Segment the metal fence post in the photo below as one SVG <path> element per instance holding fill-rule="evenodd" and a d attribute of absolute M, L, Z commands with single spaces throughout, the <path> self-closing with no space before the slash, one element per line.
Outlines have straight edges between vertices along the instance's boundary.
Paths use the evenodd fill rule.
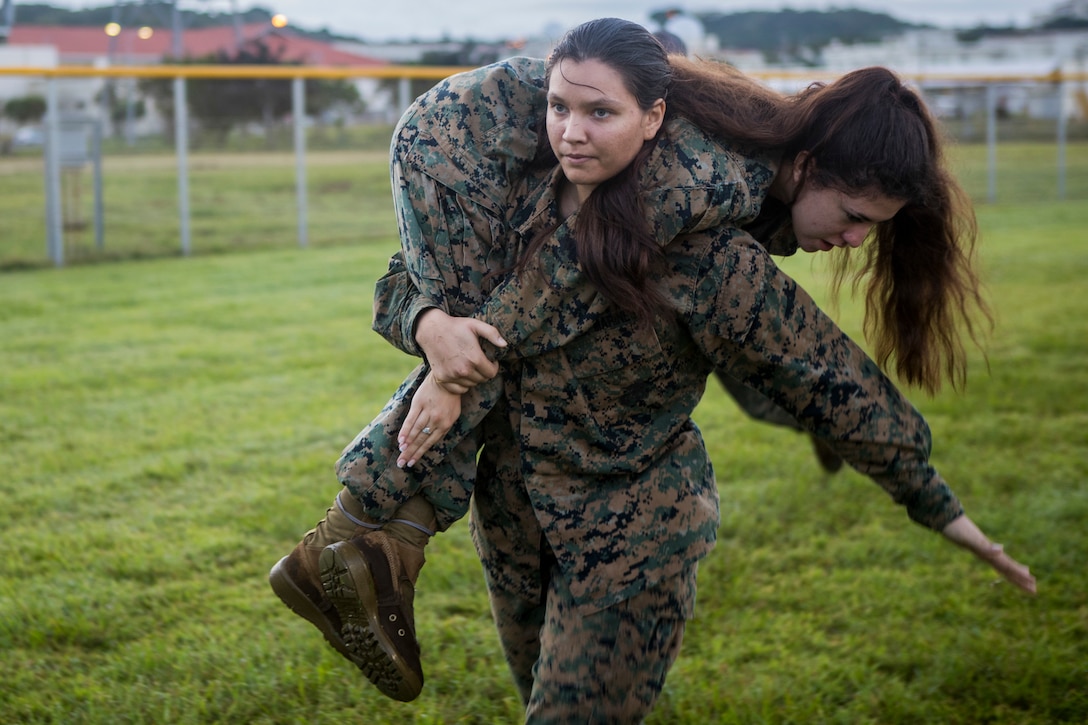
<path fill-rule="evenodd" d="M 59 95 L 57 78 L 51 75 L 47 80 L 47 96 L 45 160 L 47 254 L 57 268 L 64 265 L 63 220 L 62 216 L 60 167 L 61 145 Z"/>
<path fill-rule="evenodd" d="M 398 116 L 406 110 L 410 106 L 412 101 L 411 92 L 411 80 L 407 76 L 403 76 L 399 79 L 398 86 Z"/>
<path fill-rule="evenodd" d="M 992 82 L 986 85 L 986 113 L 987 123 L 986 128 L 988 171 L 988 199 L 991 203 L 996 202 L 997 195 L 996 190 L 997 162 L 996 155 L 997 133 L 996 103 L 997 99 L 997 85 Z"/>
<path fill-rule="evenodd" d="M 96 248 L 101 251 L 104 247 L 104 211 L 102 157 L 103 133 L 102 122 L 100 118 L 91 119 L 92 127 L 92 154 L 94 198 L 94 231 Z"/>
<path fill-rule="evenodd" d="M 175 128 L 175 141 L 178 177 L 179 222 L 182 254 L 187 257 L 191 251 L 189 197 L 188 158 L 188 124 L 186 82 L 184 76 L 175 76 L 173 85 Z"/>
<path fill-rule="evenodd" d="M 292 79 L 292 106 L 295 157 L 296 161 L 296 191 L 297 207 L 298 241 L 300 247 L 306 247 L 308 243 L 307 198 L 305 122 L 305 79 L 299 75 Z"/>
<path fill-rule="evenodd" d="M 1066 160 L 1067 122 L 1065 105 L 1066 93 L 1066 84 L 1063 80 L 1057 84 L 1058 100 L 1057 139 L 1057 198 L 1063 201 L 1066 197 Z"/>

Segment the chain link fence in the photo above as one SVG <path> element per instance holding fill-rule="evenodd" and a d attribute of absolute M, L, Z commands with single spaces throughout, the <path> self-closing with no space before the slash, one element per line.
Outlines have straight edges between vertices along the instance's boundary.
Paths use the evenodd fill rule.
<path fill-rule="evenodd" d="M 394 102 L 394 111 L 404 108 L 420 87 L 461 69 L 405 67 L 358 70 L 296 67 L 159 67 L 147 68 L 37 70 L 0 69 L 0 74 L 29 76 L 38 81 L 49 102 L 45 120 L 15 142 L 14 133 L 0 131 L 0 270 L 131 258 L 214 253 L 273 247 L 382 243 L 395 249 L 397 233 L 388 181 L 388 148 L 396 112 L 376 114 L 354 100 L 342 84 L 361 74 L 374 75 Z M 951 139 L 954 170 L 976 203 L 1084 203 L 1088 195 L 1088 81 L 1048 77 L 1021 79 L 918 79 L 916 83 Z M 766 81 L 788 90 L 821 78 L 768 76 Z"/>

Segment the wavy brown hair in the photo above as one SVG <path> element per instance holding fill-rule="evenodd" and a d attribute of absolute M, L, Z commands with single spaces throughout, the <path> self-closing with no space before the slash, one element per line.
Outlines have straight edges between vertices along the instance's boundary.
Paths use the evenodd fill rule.
<path fill-rule="evenodd" d="M 879 364 L 886 368 L 892 361 L 898 377 L 933 394 L 946 377 L 956 389 L 965 384 L 967 364 L 962 332 L 979 346 L 979 325 L 992 326 L 992 317 L 982 293 L 977 268 L 977 224 L 969 198 L 946 168 L 941 132 L 920 97 L 887 68 L 877 67 L 856 70 L 829 84 L 815 84 L 793 97 L 791 142 L 785 147 L 785 159 L 806 151 L 803 181 L 857 195 L 875 191 L 907 203 L 891 220 L 877 225 L 860 251 L 833 254 L 833 293 L 847 280 L 858 254 L 862 257 L 852 275 L 855 291 L 864 283 L 866 306 L 863 328 Z"/>

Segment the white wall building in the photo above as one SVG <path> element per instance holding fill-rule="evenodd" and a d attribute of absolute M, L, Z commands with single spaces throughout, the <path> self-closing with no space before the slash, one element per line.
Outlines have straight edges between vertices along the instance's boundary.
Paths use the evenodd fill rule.
<path fill-rule="evenodd" d="M 821 52 L 820 69 L 837 74 L 861 67 L 882 65 L 915 79 L 928 90 L 943 85 L 950 87 L 970 85 L 971 78 L 981 82 L 1015 78 L 1040 79 L 1057 73 L 1069 77 L 1083 75 L 1088 67 L 1088 30 L 1028 31 L 1014 35 L 988 35 L 973 41 L 961 41 L 952 30 L 916 30 L 875 43 L 847 44 L 833 41 Z M 1000 85 L 999 107 L 1004 112 L 1042 118 L 1056 118 L 1063 112 L 1067 118 L 1088 118 L 1088 81 L 1066 81 L 1059 96 L 1053 85 L 1036 81 L 1020 82 L 1010 81 Z M 982 102 L 959 93 L 956 101 L 938 94 L 941 100 L 934 109 L 943 115 L 959 115 L 977 110 L 962 105 Z"/>

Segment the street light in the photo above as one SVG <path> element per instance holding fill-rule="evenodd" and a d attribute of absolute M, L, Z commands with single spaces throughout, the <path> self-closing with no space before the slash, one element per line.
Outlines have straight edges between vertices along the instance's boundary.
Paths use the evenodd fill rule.
<path fill-rule="evenodd" d="M 288 22 L 287 17 L 283 14 L 274 14 L 271 19 L 271 24 L 276 28 L 282 28 L 287 26 Z"/>
<path fill-rule="evenodd" d="M 111 22 L 106 24 L 104 31 L 107 36 L 114 38 L 120 35 L 121 31 L 121 25 L 116 22 Z"/>

